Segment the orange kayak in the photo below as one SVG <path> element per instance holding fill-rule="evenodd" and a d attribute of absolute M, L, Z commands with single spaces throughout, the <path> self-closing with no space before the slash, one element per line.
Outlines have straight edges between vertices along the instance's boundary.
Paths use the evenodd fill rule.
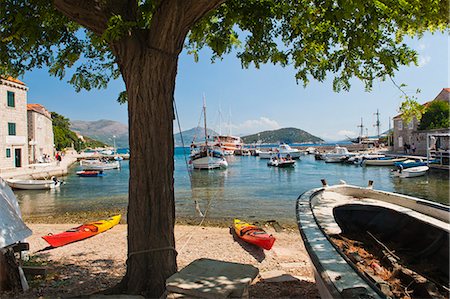
<path fill-rule="evenodd" d="M 82 225 L 68 230 L 64 232 L 56 234 L 51 234 L 41 237 L 48 243 L 53 247 L 59 247 L 67 244 L 85 239 L 91 237 L 107 230 L 111 228 L 119 223 L 122 215 L 117 215 L 109 218 L 110 219 L 95 221 L 97 222 L 87 223 Z"/>
<path fill-rule="evenodd" d="M 245 222 L 238 219 L 234 219 L 234 228 L 237 235 L 243 240 L 247 242 L 255 245 L 267 250 L 271 249 L 276 239 L 273 235 L 267 233 L 263 229 Z"/>

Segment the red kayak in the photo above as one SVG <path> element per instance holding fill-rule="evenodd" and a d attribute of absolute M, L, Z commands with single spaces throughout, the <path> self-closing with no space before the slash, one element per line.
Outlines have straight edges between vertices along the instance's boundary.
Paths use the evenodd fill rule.
<path fill-rule="evenodd" d="M 273 235 L 269 234 L 262 229 L 254 225 L 249 224 L 238 219 L 234 219 L 234 228 L 237 235 L 242 239 L 247 242 L 255 245 L 267 250 L 271 249 L 275 241 L 275 237 Z"/>
<path fill-rule="evenodd" d="M 107 230 L 119 223 L 122 215 L 117 215 L 105 220 L 100 220 L 95 222 L 83 224 L 83 225 L 73 228 L 61 233 L 55 234 L 51 234 L 41 237 L 48 243 L 53 247 L 59 247 L 67 244 L 85 239 L 91 237 Z"/>

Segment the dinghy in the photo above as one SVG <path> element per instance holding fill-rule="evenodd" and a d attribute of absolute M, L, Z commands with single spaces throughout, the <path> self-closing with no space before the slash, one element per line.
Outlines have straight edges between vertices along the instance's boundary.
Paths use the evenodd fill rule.
<path fill-rule="evenodd" d="M 399 166 L 397 170 L 393 173 L 394 176 L 404 178 L 408 178 L 422 176 L 426 174 L 429 169 L 429 167 L 427 166 L 420 166 L 403 169 L 402 166 Z"/>
<path fill-rule="evenodd" d="M 329 187 L 323 179 L 323 187 L 306 191 L 297 200 L 297 219 L 300 232 L 313 265 L 319 291 L 321 298 L 449 298 L 449 259 L 450 207 L 441 204 L 413 197 L 395 193 L 373 190 L 371 180 L 368 189 L 344 184 Z"/>
<path fill-rule="evenodd" d="M 385 158 L 371 159 L 363 160 L 362 165 L 367 166 L 392 166 L 397 162 L 401 162 L 407 160 L 407 158 L 401 158 L 383 157 Z"/>
<path fill-rule="evenodd" d="M 42 190 L 53 189 L 59 187 L 62 183 L 62 181 L 57 180 L 54 176 L 53 179 L 49 180 L 35 180 L 13 179 L 7 179 L 6 181 L 9 186 L 14 189 L 31 190 Z"/>
<path fill-rule="evenodd" d="M 83 225 L 73 228 L 61 233 L 55 234 L 50 234 L 42 237 L 50 246 L 55 247 L 59 247 L 67 244 L 85 239 L 94 236 L 107 230 L 111 228 L 119 223 L 122 215 L 116 215 L 104 220 L 100 220 L 95 222 L 83 224 Z"/>
<path fill-rule="evenodd" d="M 263 229 L 245 222 L 238 219 L 234 219 L 234 229 L 238 237 L 245 241 L 249 243 L 260 247 L 267 250 L 271 249 L 275 241 L 275 237 L 272 235 L 267 233 Z"/>

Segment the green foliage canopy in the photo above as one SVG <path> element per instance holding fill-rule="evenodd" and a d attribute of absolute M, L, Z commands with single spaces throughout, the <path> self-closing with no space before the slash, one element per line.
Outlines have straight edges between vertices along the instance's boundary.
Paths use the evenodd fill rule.
<path fill-rule="evenodd" d="M 367 90 L 371 88 L 374 79 L 394 75 L 399 66 L 417 62 L 417 55 L 402 40 L 405 35 L 419 35 L 428 30 L 447 31 L 449 25 L 448 0 L 405 0 L 401 1 L 383 0 L 355 1 L 329 0 L 228 0 L 194 25 L 184 46 L 197 60 L 199 50 L 208 45 L 211 49 L 215 60 L 235 50 L 243 67 L 258 66 L 264 63 L 271 63 L 283 66 L 292 65 L 297 69 L 296 79 L 306 84 L 312 79 L 323 81 L 331 72 L 334 77 L 334 90 L 350 89 L 350 79 L 354 77 L 364 80 Z M 133 14 L 121 15 L 125 10 L 111 10 L 107 28 L 100 27 L 94 33 L 69 20 L 45 0 L 4 0 L 0 6 L 0 75 L 18 76 L 31 69 L 48 66 L 51 74 L 59 78 L 69 77 L 68 82 L 74 85 L 76 90 L 98 88 L 105 88 L 110 80 L 119 77 L 120 73 L 109 46 L 127 35 L 148 31 L 152 24 L 152 17 L 163 1 L 140 0 L 126 2 Z M 120 2 L 107 0 L 97 4 L 112 7 Z M 120 94 L 120 101 L 126 101 L 126 94 Z"/>
<path fill-rule="evenodd" d="M 446 128 L 450 128 L 450 119 L 449 102 L 436 100 L 431 102 L 427 108 L 426 108 L 425 112 L 422 117 L 418 129 L 421 130 L 426 130 Z"/>

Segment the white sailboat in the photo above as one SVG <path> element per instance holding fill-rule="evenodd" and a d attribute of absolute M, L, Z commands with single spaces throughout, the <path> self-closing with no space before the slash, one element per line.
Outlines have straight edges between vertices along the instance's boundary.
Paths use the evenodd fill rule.
<path fill-rule="evenodd" d="M 206 117 L 206 102 L 204 96 L 203 101 L 204 127 L 205 133 L 205 140 L 204 144 L 192 144 L 191 147 L 190 163 L 194 169 L 205 169 L 207 170 L 220 168 L 224 168 L 229 167 L 220 148 L 216 149 L 209 145 L 208 144 L 207 124 Z"/>

